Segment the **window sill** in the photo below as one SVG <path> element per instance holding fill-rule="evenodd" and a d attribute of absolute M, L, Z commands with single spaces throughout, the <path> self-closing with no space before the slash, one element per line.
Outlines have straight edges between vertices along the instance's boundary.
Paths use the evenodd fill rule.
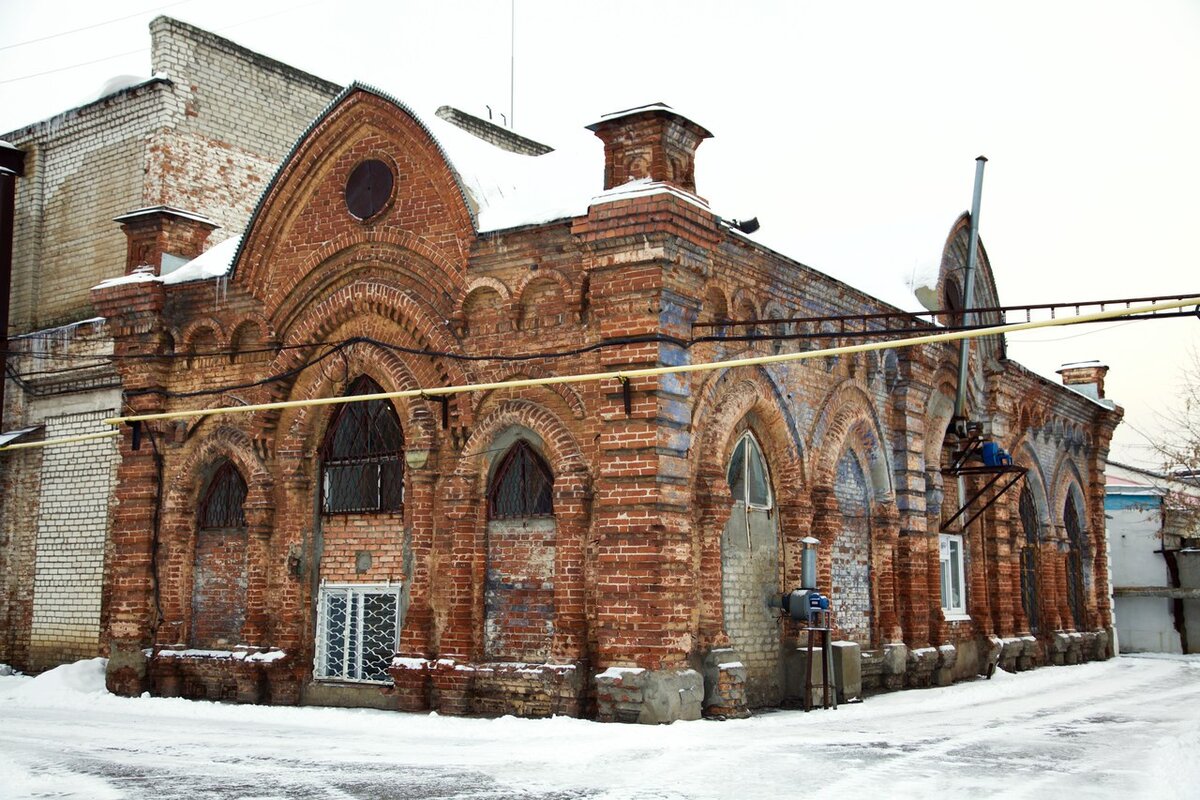
<path fill-rule="evenodd" d="M 949 622 L 958 622 L 971 621 L 971 618 L 969 614 L 957 612 L 950 612 L 943 610 L 944 621 Z"/>
<path fill-rule="evenodd" d="M 377 680 L 365 679 L 357 679 L 334 676 L 313 676 L 313 682 L 320 685 L 330 687 L 342 687 L 346 689 L 375 686 L 388 686 L 394 682 L 390 679 Z"/>

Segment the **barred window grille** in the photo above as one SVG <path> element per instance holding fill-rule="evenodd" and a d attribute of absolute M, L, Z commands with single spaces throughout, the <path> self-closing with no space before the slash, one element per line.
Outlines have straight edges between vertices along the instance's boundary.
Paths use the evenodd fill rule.
<path fill-rule="evenodd" d="M 392 403 L 386 399 L 344 404 L 336 409 L 327 434 L 322 453 L 323 479 L 322 484 L 324 511 L 328 513 L 382 512 L 400 510 L 403 500 L 403 433 Z M 362 375 L 352 383 L 347 395 L 379 394 L 383 390 L 368 377 Z"/>
<path fill-rule="evenodd" d="M 1037 633 L 1039 627 L 1038 620 L 1037 577 L 1037 545 L 1040 540 L 1040 528 L 1036 505 L 1031 491 L 1026 484 L 1022 489 L 1019 502 L 1019 510 L 1025 542 L 1020 554 L 1020 559 L 1022 604 L 1031 632 Z"/>
<path fill-rule="evenodd" d="M 204 529 L 221 529 L 244 528 L 246 524 L 243 505 L 247 495 L 247 485 L 232 462 L 224 458 L 215 470 L 204 492 L 199 508 L 199 528 Z"/>
<path fill-rule="evenodd" d="M 398 641 L 401 586 L 395 585 L 322 585 L 319 593 L 317 649 L 315 670 L 317 679 L 375 683 L 390 683 L 388 670 L 396 650 Z"/>
<path fill-rule="evenodd" d="M 547 517 L 553 516 L 553 501 L 552 497 L 553 477 L 549 467 L 527 442 L 519 440 L 505 453 L 493 474 L 488 500 L 489 519 Z"/>
<path fill-rule="evenodd" d="M 1074 497 L 1069 495 L 1064 512 L 1064 526 L 1066 530 L 1069 547 L 1066 568 L 1067 576 L 1068 603 L 1075 623 L 1076 630 L 1086 630 L 1085 597 L 1083 566 L 1084 548 L 1083 533 Z"/>

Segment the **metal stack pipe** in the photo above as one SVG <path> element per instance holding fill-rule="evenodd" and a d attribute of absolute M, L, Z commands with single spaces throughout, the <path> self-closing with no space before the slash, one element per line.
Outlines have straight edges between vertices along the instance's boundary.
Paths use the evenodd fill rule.
<path fill-rule="evenodd" d="M 801 589 L 815 590 L 817 586 L 817 548 L 820 542 L 815 538 L 810 536 L 800 540 L 803 547 L 801 558 Z"/>
<path fill-rule="evenodd" d="M 963 296 L 963 326 L 970 326 L 973 322 L 973 317 L 967 311 L 974 306 L 974 289 L 979 231 L 979 219 L 984 168 L 987 161 L 986 157 L 981 155 L 976 160 L 976 168 L 970 221 L 968 258 L 964 277 Z M 965 412 L 969 357 L 969 339 L 965 338 L 961 340 L 957 390 L 954 413 L 956 420 L 963 419 Z"/>

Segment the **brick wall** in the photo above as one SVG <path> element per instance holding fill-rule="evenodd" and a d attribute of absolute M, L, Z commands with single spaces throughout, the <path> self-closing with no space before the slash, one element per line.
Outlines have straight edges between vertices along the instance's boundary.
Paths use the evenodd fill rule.
<path fill-rule="evenodd" d="M 485 589 L 484 656 L 492 661 L 544 662 L 550 657 L 554 628 L 554 607 L 555 526 L 553 520 L 492 520 L 487 526 L 487 564 Z"/>
<path fill-rule="evenodd" d="M 746 667 L 746 701 L 751 708 L 778 704 L 783 698 L 781 662 L 781 639 L 778 611 L 768 607 L 768 599 L 781 593 L 779 586 L 780 577 L 779 536 L 775 516 L 764 510 L 746 508 L 743 503 L 737 503 L 731 513 L 722 538 L 721 565 L 723 581 L 724 625 L 739 658 Z"/>
<path fill-rule="evenodd" d="M 321 562 L 321 578 L 334 583 L 385 583 L 402 581 L 405 576 L 402 549 L 396 546 L 403 540 L 403 516 L 399 514 L 338 514 L 325 517 L 322 524 L 323 550 Z"/>
<path fill-rule="evenodd" d="M 271 60 L 179 21 L 160 16 L 152 24 L 152 73 L 166 75 L 1 137 L 26 152 L 26 176 L 18 181 L 10 331 L 21 333 L 91 315 L 89 287 L 125 271 L 125 241 L 113 219 L 137 208 L 165 204 L 206 215 L 221 225 L 213 243 L 240 232 L 280 160 L 309 122 L 338 91 L 338 86 Z"/>
<path fill-rule="evenodd" d="M 838 630 L 844 638 L 858 643 L 866 650 L 872 646 L 872 625 L 871 546 L 868 485 L 861 466 L 852 451 L 846 451 L 838 461 L 835 492 L 841 517 L 841 529 L 831 545 L 832 565 L 830 595 Z"/>
<path fill-rule="evenodd" d="M 29 662 L 34 669 L 55 665 L 64 659 L 92 657 L 100 647 L 101 611 L 109 504 L 117 459 L 112 440 L 95 440 L 47 450 L 43 457 L 40 504 L 37 522 L 37 542 Z M 100 411 L 54 417 L 45 420 L 47 437 L 62 437 L 96 432 L 108 428 L 100 421 L 116 412 L 111 408 Z"/>
<path fill-rule="evenodd" d="M 0 573 L 3 577 L 0 598 L 0 663 L 28 665 L 30 628 L 34 583 L 33 579 L 37 540 L 36 519 L 37 500 L 40 495 L 42 453 L 38 450 L 10 451 L 0 457 Z"/>
<path fill-rule="evenodd" d="M 253 52 L 198 28 L 161 16 L 151 23 L 153 69 L 174 79 L 164 101 L 171 121 L 152 137 L 145 150 L 145 174 L 141 206 L 170 205 L 203 214 L 222 226 L 213 236 L 214 243 L 241 231 L 277 167 L 296 139 L 341 87 Z"/>
<path fill-rule="evenodd" d="M 241 643 L 246 611 L 247 587 L 247 535 L 244 529 L 199 530 L 196 536 L 191 609 L 191 645 L 202 648 L 229 649 Z"/>
<path fill-rule="evenodd" d="M 10 332 L 19 334 L 91 315 L 88 289 L 103 279 L 124 273 L 125 241 L 113 218 L 143 205 L 145 151 L 150 133 L 166 124 L 168 118 L 164 96 L 170 89 L 166 81 L 155 81 L 3 136 L 26 153 L 26 176 L 17 183 Z"/>

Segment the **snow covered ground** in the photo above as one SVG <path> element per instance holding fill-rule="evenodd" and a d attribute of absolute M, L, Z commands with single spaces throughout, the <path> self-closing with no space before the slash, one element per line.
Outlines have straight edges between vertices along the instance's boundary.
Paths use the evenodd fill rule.
<path fill-rule="evenodd" d="M 764 713 L 747 720 L 686 722 L 665 726 L 603 725 L 579 720 L 465 719 L 364 710 L 240 706 L 158 698 L 119 698 L 104 692 L 101 659 L 64 666 L 35 678 L 0 677 L 0 798 L 451 798 L 549 800 L 561 798 L 624 799 L 830 797 L 1045 797 L 1200 798 L 1200 657 L 1122 658 L 1107 662 L 1047 669 L 942 688 L 883 695 L 833 711 Z"/>

